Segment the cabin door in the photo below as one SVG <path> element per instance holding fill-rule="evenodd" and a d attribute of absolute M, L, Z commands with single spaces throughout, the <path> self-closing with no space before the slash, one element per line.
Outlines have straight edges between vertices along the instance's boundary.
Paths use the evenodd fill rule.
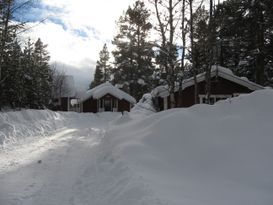
<path fill-rule="evenodd" d="M 112 111 L 112 99 L 111 98 L 107 99 L 108 98 L 104 99 L 104 111 Z"/>

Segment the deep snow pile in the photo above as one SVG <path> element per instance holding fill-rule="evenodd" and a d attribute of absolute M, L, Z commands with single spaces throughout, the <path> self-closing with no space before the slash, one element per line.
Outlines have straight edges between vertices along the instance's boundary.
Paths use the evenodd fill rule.
<path fill-rule="evenodd" d="M 134 106 L 131 110 L 131 114 L 130 116 L 134 118 L 142 118 L 146 116 L 148 116 L 155 113 L 156 111 L 153 104 L 152 95 L 149 93 L 145 93 L 141 99 L 140 99 L 138 103 L 134 105 Z M 123 118 L 125 118 L 124 115 Z"/>
<path fill-rule="evenodd" d="M 156 111 L 153 105 L 152 99 L 152 95 L 149 93 L 144 94 L 143 96 L 137 104 L 133 107 L 131 111 L 133 111 L 133 112 L 146 110 L 147 111 L 156 112 Z"/>
<path fill-rule="evenodd" d="M 39 136 L 39 137 L 43 136 L 48 135 L 64 126 L 68 119 L 66 113 L 59 113 L 47 110 L 23 110 L 21 111 L 0 112 L 0 148 L 6 147 L 11 144 L 17 143 L 27 138 L 31 138 Z"/>
<path fill-rule="evenodd" d="M 56 113 L 49 111 L 30 111 L 1 113 L 1 126 L 0 131 L 5 134 L 5 138 L 14 141 L 23 140 L 15 149 L 0 150 L 0 205 L 21 204 L 54 205 L 58 204 L 77 205 L 89 204 L 100 205 L 183 205 L 273 205 L 273 179 L 273 136 L 272 132 L 273 112 L 273 90 L 262 90 L 249 95 L 245 95 L 224 101 L 212 106 L 206 105 L 199 105 L 186 109 L 175 109 L 158 113 L 153 113 L 146 109 L 136 108 L 130 113 L 114 113 L 88 114 L 78 113 Z M 51 136 L 43 136 L 52 132 Z"/>
<path fill-rule="evenodd" d="M 273 122 L 273 90 L 262 90 L 249 95 L 244 95 L 224 101 L 212 106 L 208 105 L 197 105 L 187 109 L 175 109 L 154 114 L 143 119 L 133 120 L 122 120 L 112 124 L 112 128 L 108 131 L 102 145 L 103 149 L 102 158 L 108 158 L 114 168 L 119 164 L 126 164 L 127 169 L 134 174 L 136 179 L 144 184 L 158 199 L 158 204 L 178 205 L 182 204 L 191 205 L 244 205 L 269 205 L 273 204 L 273 148 L 273 132 L 272 128 Z M 132 113 L 127 118 L 134 118 Z"/>

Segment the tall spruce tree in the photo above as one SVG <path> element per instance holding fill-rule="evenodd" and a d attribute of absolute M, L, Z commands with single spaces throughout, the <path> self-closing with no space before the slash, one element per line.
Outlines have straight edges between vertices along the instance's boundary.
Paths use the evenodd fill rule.
<path fill-rule="evenodd" d="M 94 75 L 94 79 L 91 83 L 89 87 L 92 88 L 97 86 L 105 82 L 110 80 L 111 71 L 111 67 L 109 63 L 110 58 L 110 54 L 109 52 L 106 44 L 104 44 L 103 48 L 100 52 L 99 55 L 99 59 L 96 63 L 96 67 Z"/>
<path fill-rule="evenodd" d="M 273 2 L 270 0 L 256 0 L 252 1 L 246 0 L 238 1 L 240 0 L 227 0 L 218 6 L 215 19 L 216 25 L 219 32 L 218 36 L 220 40 L 221 48 L 221 52 L 220 61 L 221 65 L 232 68 L 238 75 L 247 77 L 251 80 L 264 85 L 268 85 L 272 84 L 272 44 L 273 20 L 272 16 Z"/>
<path fill-rule="evenodd" d="M 149 43 L 148 39 L 149 33 L 152 27 L 151 23 L 149 22 L 149 18 L 150 14 L 142 1 L 136 1 L 134 5 L 129 7 L 123 16 L 121 16 L 118 22 L 119 29 L 119 33 L 115 37 L 112 43 L 116 46 L 116 47 L 113 53 L 115 60 L 115 67 L 112 72 L 114 77 L 113 83 L 120 84 L 124 90 L 128 92 L 137 99 L 141 98 L 143 94 L 150 90 L 152 86 L 152 80 L 153 68 L 152 59 L 154 54 L 152 48 L 153 46 Z"/>
<path fill-rule="evenodd" d="M 0 109 L 4 106 L 15 108 L 20 107 L 40 108 L 48 105 L 48 100 L 46 96 L 51 92 L 50 83 L 50 70 L 48 64 L 49 59 L 45 51 L 45 47 L 39 39 L 34 46 L 29 40 L 23 52 L 20 43 L 17 33 L 22 31 L 24 28 L 24 23 L 15 20 L 16 13 L 25 9 L 31 4 L 32 0 L 17 1 L 13 0 L 4 0 L 0 2 Z"/>
<path fill-rule="evenodd" d="M 6 100 L 6 105 L 10 106 L 12 108 L 20 107 L 22 106 L 22 102 L 24 98 L 24 88 L 23 90 L 24 84 L 23 86 L 24 71 L 21 66 L 22 51 L 18 41 L 14 41 L 10 46 L 10 50 L 6 53 L 8 53 L 8 60 L 7 58 L 5 64 L 8 68 L 4 70 L 9 72 L 5 75 L 6 77 L 4 87 L 3 95 Z"/>
<path fill-rule="evenodd" d="M 195 55 L 194 57 L 195 59 L 195 64 L 197 72 L 198 73 L 205 72 L 207 68 L 208 68 L 210 63 L 209 61 L 210 57 L 209 52 L 209 37 L 210 33 L 209 29 L 208 20 L 209 17 L 208 12 L 205 8 L 206 7 L 202 7 L 198 9 L 197 9 L 193 15 L 193 47 Z M 188 60 L 192 61 L 191 56 Z"/>
<path fill-rule="evenodd" d="M 99 56 L 100 58 L 98 62 L 97 61 L 98 65 L 102 71 L 103 75 L 103 82 L 109 81 L 110 79 L 110 70 L 111 68 L 109 63 L 110 55 L 106 44 L 104 44 L 103 49 L 100 51 Z"/>
<path fill-rule="evenodd" d="M 103 83 L 104 81 L 103 82 L 104 77 L 101 67 L 100 68 L 99 63 L 97 60 L 96 70 L 95 68 L 94 78 L 89 87 L 91 89 Z"/>
<path fill-rule="evenodd" d="M 34 46 L 33 57 L 33 62 L 35 70 L 34 72 L 35 74 L 35 78 L 34 78 L 36 86 L 35 85 L 36 97 L 37 97 L 36 101 L 36 105 L 38 108 L 42 108 L 48 106 L 50 102 L 51 98 L 52 86 L 52 72 L 49 65 L 50 56 L 47 50 L 47 45 L 44 45 L 40 38 L 35 42 Z"/>
<path fill-rule="evenodd" d="M 28 108 L 35 108 L 36 91 L 35 88 L 36 85 L 35 80 L 35 71 L 33 63 L 33 51 L 34 49 L 33 44 L 29 38 L 23 50 L 23 54 L 21 62 L 22 69 L 24 70 L 24 78 L 22 79 L 24 87 L 23 89 L 25 93 L 25 98 L 23 102 L 23 107 Z"/>
<path fill-rule="evenodd" d="M 11 45 L 15 38 L 15 32 L 17 29 L 14 25 L 10 25 L 13 18 L 13 14 L 12 10 L 14 5 L 14 1 L 12 0 L 2 0 L 0 4 L 0 111 L 2 106 L 8 103 L 9 103 L 7 97 L 8 96 L 5 96 L 6 91 L 9 89 L 9 85 L 6 81 L 9 75 L 10 70 L 8 69 L 9 67 L 8 62 L 10 61 L 10 57 L 8 53 L 11 49 Z"/>

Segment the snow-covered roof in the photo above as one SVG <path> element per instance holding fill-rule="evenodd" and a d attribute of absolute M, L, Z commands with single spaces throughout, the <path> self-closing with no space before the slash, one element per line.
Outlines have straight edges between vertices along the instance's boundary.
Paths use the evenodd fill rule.
<path fill-rule="evenodd" d="M 125 100 L 133 104 L 137 103 L 136 102 L 135 98 L 125 92 L 114 86 L 108 82 L 106 82 L 92 89 L 88 90 L 85 94 L 80 100 L 80 102 L 82 102 L 90 98 L 99 99 L 107 94 L 110 94 L 120 100 L 124 99 Z"/>
<path fill-rule="evenodd" d="M 264 87 L 248 80 L 247 78 L 243 77 L 239 77 L 234 74 L 230 69 L 220 66 L 217 66 L 215 65 L 211 67 L 211 77 L 213 77 L 218 76 L 230 81 L 248 88 L 248 89 L 253 90 L 257 90 L 264 89 Z M 168 86 L 158 86 L 152 91 L 152 95 L 155 96 L 165 97 L 169 95 L 169 91 Z M 183 81 L 182 88 L 183 90 L 190 86 L 194 85 L 194 78 L 192 77 L 193 78 L 186 79 Z M 198 83 L 204 81 L 206 78 L 206 74 L 205 72 L 198 75 L 197 76 L 197 81 Z M 175 91 L 178 91 L 179 87 L 180 86 L 176 86 Z"/>

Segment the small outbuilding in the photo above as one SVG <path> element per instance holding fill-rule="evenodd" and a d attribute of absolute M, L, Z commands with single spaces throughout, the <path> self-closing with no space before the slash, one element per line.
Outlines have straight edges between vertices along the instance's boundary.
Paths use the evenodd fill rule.
<path fill-rule="evenodd" d="M 67 75 L 59 75 L 61 76 L 56 76 L 54 80 L 53 97 L 53 105 L 52 110 L 57 111 L 71 111 L 72 107 L 71 102 L 71 100 L 76 99 L 76 91 L 75 87 L 74 80 L 73 76 Z"/>
<path fill-rule="evenodd" d="M 251 93 L 256 90 L 264 89 L 264 87 L 248 80 L 247 78 L 243 77 L 239 77 L 234 74 L 230 69 L 224 67 L 218 66 L 212 66 L 211 73 L 211 93 L 210 95 L 209 104 L 213 104 L 217 101 L 237 96 L 241 94 Z M 176 86 L 175 89 L 175 96 L 174 94 L 176 104 L 175 107 L 189 107 L 195 104 L 195 99 L 194 91 L 195 93 L 194 84 L 194 78 L 190 78 L 183 81 L 182 86 Z M 171 108 L 170 103 L 170 95 L 169 90 L 167 86 L 159 86 L 152 91 L 154 102 L 159 110 L 165 110 Z M 206 73 L 202 73 L 197 76 L 198 98 L 198 104 L 206 103 Z"/>
<path fill-rule="evenodd" d="M 100 112 L 117 112 L 130 111 L 131 108 L 136 102 L 135 98 L 125 92 L 114 86 L 108 82 L 107 82 L 87 91 L 84 96 L 80 99 L 79 103 L 80 107 L 80 112 L 91 112 L 95 113 Z"/>

